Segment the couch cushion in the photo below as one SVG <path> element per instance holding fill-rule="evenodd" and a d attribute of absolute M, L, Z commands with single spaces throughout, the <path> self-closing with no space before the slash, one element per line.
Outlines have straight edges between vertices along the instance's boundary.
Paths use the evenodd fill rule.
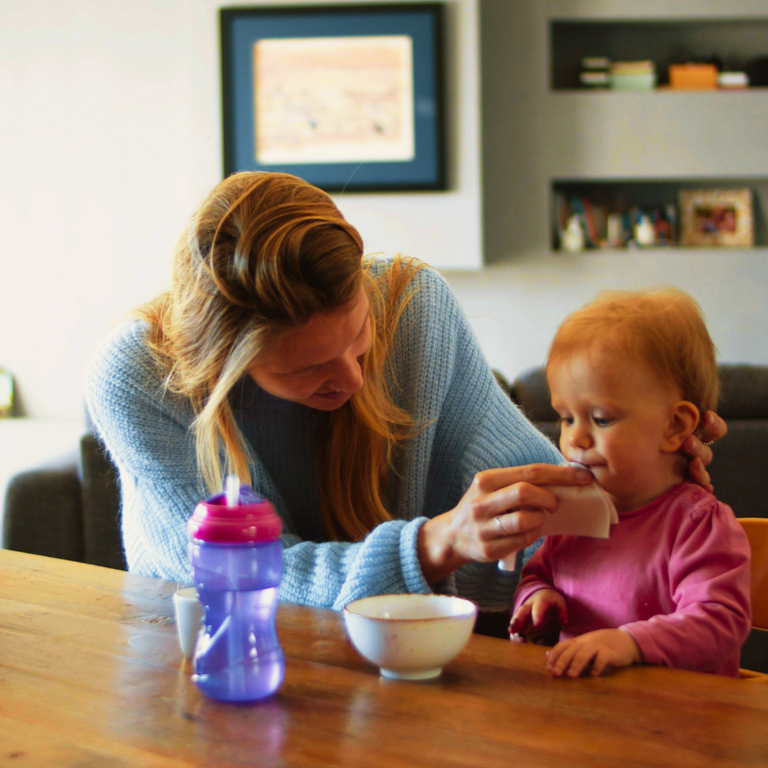
<path fill-rule="evenodd" d="M 127 570 L 122 541 L 120 522 L 120 499 L 119 482 L 116 470 L 99 438 L 87 434 L 81 439 L 80 472 L 82 487 L 83 528 L 85 551 L 85 562 L 117 569 Z"/>
<path fill-rule="evenodd" d="M 768 419 L 768 366 L 764 366 L 740 364 L 724 364 L 719 367 L 721 386 L 721 394 L 717 411 L 726 421 L 738 419 Z"/>
<path fill-rule="evenodd" d="M 768 507 L 764 494 L 764 482 L 763 475 L 766 465 L 766 447 L 768 447 L 768 422 L 750 419 L 745 420 L 731 419 L 728 422 L 728 434 L 712 446 L 714 457 L 708 469 L 716 497 L 731 507 L 737 517 L 768 517 Z"/>
<path fill-rule="evenodd" d="M 542 367 L 529 370 L 518 376 L 510 387 L 510 395 L 530 420 L 536 422 L 556 422 L 559 418 L 557 412 L 551 407 L 549 390 L 546 379 L 544 367 Z"/>
<path fill-rule="evenodd" d="M 3 546 L 13 550 L 62 559 L 84 561 L 84 543 L 82 525 L 82 508 L 80 487 L 74 462 L 70 467 L 63 466 L 57 469 L 35 469 L 22 472 L 12 477 L 6 489 L 3 526 Z"/>

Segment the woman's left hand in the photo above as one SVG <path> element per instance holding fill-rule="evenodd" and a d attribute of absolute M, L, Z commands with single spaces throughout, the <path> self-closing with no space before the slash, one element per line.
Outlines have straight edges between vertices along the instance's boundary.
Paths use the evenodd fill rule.
<path fill-rule="evenodd" d="M 702 420 L 702 440 L 691 434 L 682 445 L 683 452 L 689 457 L 688 471 L 691 481 L 705 488 L 708 492 L 712 492 L 713 488 L 706 468 L 712 461 L 713 453 L 709 445 L 725 436 L 727 429 L 725 421 L 712 411 L 706 411 Z"/>

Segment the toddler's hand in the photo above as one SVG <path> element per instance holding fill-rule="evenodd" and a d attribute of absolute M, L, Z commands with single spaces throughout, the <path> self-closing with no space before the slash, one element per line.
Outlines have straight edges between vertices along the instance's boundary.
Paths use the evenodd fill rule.
<path fill-rule="evenodd" d="M 536 592 L 521 605 L 512 617 L 509 627 L 509 635 L 521 635 L 527 639 L 536 639 L 568 623 L 568 616 L 564 598 L 556 591 L 549 589 L 541 589 Z"/>
<path fill-rule="evenodd" d="M 578 677 L 591 666 L 590 674 L 594 676 L 600 675 L 607 667 L 620 667 L 642 662 L 642 657 L 639 647 L 630 633 L 620 629 L 604 629 L 586 633 L 578 637 L 560 642 L 547 654 L 547 669 L 555 676 L 563 676 Z"/>

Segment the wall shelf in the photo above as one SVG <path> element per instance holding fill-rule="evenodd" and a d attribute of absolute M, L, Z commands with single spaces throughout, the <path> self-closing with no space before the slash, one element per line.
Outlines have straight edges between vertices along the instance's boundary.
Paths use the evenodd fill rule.
<path fill-rule="evenodd" d="M 551 247 L 559 253 L 558 199 L 566 203 L 586 200 L 590 206 L 601 209 L 608 213 L 626 213 L 634 208 L 650 214 L 654 210 L 672 206 L 675 212 L 674 225 L 679 239 L 681 213 L 678 207 L 679 193 L 683 190 L 739 189 L 748 188 L 752 191 L 753 214 L 755 239 L 752 247 L 723 246 L 719 247 L 682 246 L 675 242 L 661 247 L 667 251 L 685 250 L 689 251 L 694 248 L 712 253 L 768 249 L 768 177 L 760 178 L 708 177 L 704 178 L 604 179 L 553 179 L 550 183 Z M 588 250 L 613 251 L 624 251 L 628 248 L 593 247 Z"/>
<path fill-rule="evenodd" d="M 708 59 L 714 56 L 730 68 L 741 68 L 754 59 L 768 56 L 768 10 L 763 18 L 675 19 L 550 19 L 549 43 L 551 88 L 555 90 L 578 88 L 581 59 L 586 56 L 602 56 L 614 60 L 651 60 L 655 62 L 660 86 L 668 82 L 668 68 L 670 64 L 690 59 Z"/>
<path fill-rule="evenodd" d="M 548 92 L 544 102 L 551 150 L 547 160 L 550 192 L 550 246 L 557 249 L 564 210 L 580 212 L 589 222 L 591 250 L 617 251 L 595 243 L 604 237 L 606 213 L 624 213 L 625 227 L 631 228 L 638 211 L 672 222 L 676 241 L 680 235 L 682 213 L 677 205 L 680 190 L 752 189 L 755 245 L 749 252 L 768 247 L 768 150 L 764 139 L 768 116 L 768 87 L 757 87 L 735 90 L 682 91 L 668 87 L 668 65 L 693 60 L 712 60 L 730 69 L 746 69 L 750 63 L 768 56 L 768 7 L 761 16 L 662 18 L 633 13 L 623 17 L 582 13 L 577 18 L 557 17 L 557 3 L 550 3 L 551 15 L 547 18 Z M 634 92 L 580 87 L 579 74 L 583 56 L 629 61 L 648 60 L 655 62 L 659 86 L 651 91 Z M 706 249 L 712 255 L 734 249 Z M 681 247 L 674 242 L 663 249 L 671 251 Z"/>
<path fill-rule="evenodd" d="M 603 96 L 630 95 L 637 98 L 652 98 L 669 95 L 698 98 L 711 96 L 718 97 L 722 95 L 734 95 L 759 97 L 768 94 L 768 86 L 757 86 L 740 89 L 719 89 L 711 91 L 681 90 L 669 88 L 668 86 L 663 86 L 650 91 L 636 91 L 632 92 L 622 91 L 616 91 L 609 89 L 594 89 L 582 87 L 561 88 L 553 91 L 554 95 L 563 94 L 577 94 L 581 96 Z"/>
<path fill-rule="evenodd" d="M 751 248 L 730 247 L 704 248 L 693 246 L 651 246 L 639 248 L 609 248 L 587 249 L 580 251 L 578 255 L 608 255 L 614 257 L 626 256 L 653 257 L 665 255 L 671 258 L 678 256 L 688 258 L 692 256 L 706 257 L 711 256 L 763 256 L 768 257 L 768 246 L 762 246 Z M 574 255 L 557 248 L 550 248 L 549 255 L 558 258 L 568 258 Z"/>

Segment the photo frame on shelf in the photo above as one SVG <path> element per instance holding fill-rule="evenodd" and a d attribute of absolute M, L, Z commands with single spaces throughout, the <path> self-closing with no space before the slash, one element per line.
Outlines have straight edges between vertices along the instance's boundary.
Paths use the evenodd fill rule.
<path fill-rule="evenodd" d="M 329 192 L 437 190 L 446 189 L 442 76 L 443 3 L 221 8 L 220 13 L 224 176 L 240 170 L 266 170 L 292 173 Z"/>
<path fill-rule="evenodd" d="M 749 188 L 741 189 L 683 190 L 679 193 L 680 202 L 681 234 L 680 244 L 686 246 L 727 246 L 750 247 L 754 245 L 754 219 L 752 193 Z"/>

